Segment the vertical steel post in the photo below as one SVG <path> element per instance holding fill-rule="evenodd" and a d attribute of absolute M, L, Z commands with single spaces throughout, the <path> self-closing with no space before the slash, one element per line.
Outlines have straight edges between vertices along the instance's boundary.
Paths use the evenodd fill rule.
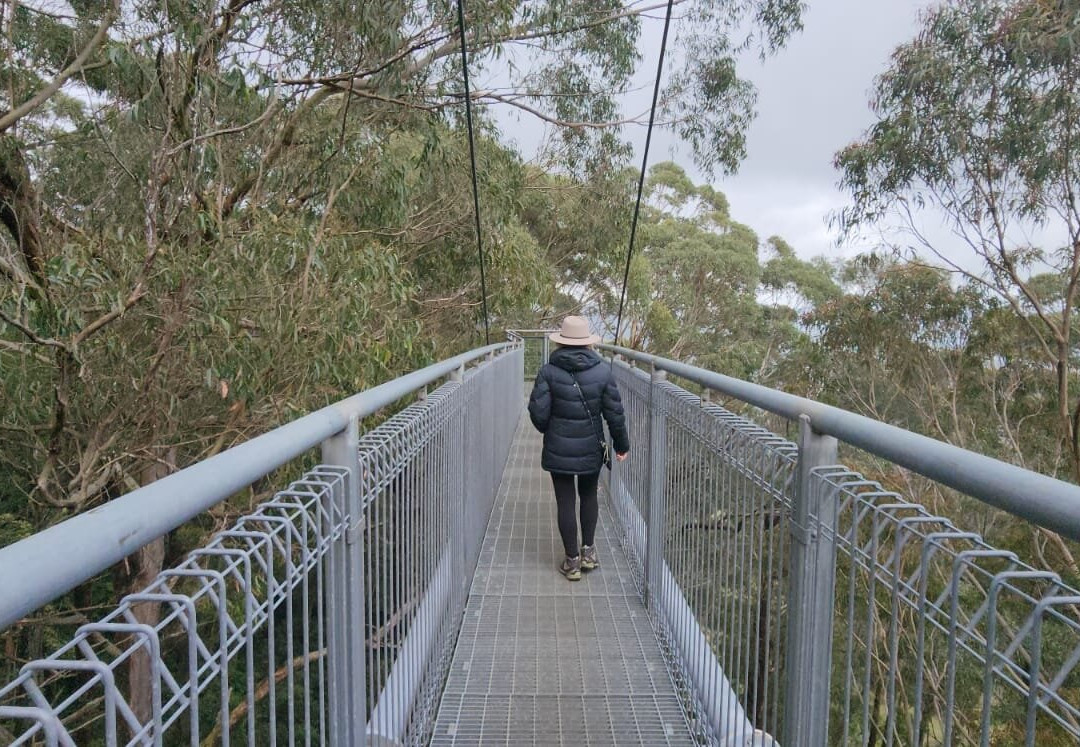
<path fill-rule="evenodd" d="M 809 417 L 802 414 L 799 423 L 799 453 L 791 528 L 792 540 L 785 681 L 786 695 L 784 733 L 781 740 L 785 747 L 822 747 L 827 743 L 830 688 L 832 629 L 834 601 L 837 508 L 836 498 L 812 472 L 814 468 L 835 464 L 837 457 L 837 439 L 813 430 Z"/>
<path fill-rule="evenodd" d="M 328 616 L 328 668 L 331 691 L 329 720 L 331 743 L 334 747 L 365 745 L 366 715 L 366 670 L 364 550 L 361 523 L 362 501 L 360 491 L 359 437 L 357 416 L 352 416 L 346 429 L 322 443 L 322 463 L 348 469 L 342 505 L 348 516 L 343 546 L 335 542 L 337 548 L 330 561 L 334 566 L 334 574 L 338 581 L 331 590 Z"/>
<path fill-rule="evenodd" d="M 658 610 L 663 563 L 665 518 L 666 512 L 664 491 L 666 460 L 666 426 L 664 414 L 660 410 L 660 384 L 666 377 L 666 373 L 651 366 L 649 398 L 649 434 L 647 464 L 647 482 L 648 514 L 646 532 L 646 565 L 645 593 L 646 603 L 654 612 Z"/>
<path fill-rule="evenodd" d="M 461 400 L 464 396 L 464 365 L 450 374 L 449 380 L 458 385 L 454 395 L 458 401 L 454 424 L 452 428 L 453 437 L 449 446 L 452 451 L 450 458 L 457 473 L 458 503 L 450 508 L 450 532 L 453 560 L 455 610 L 463 609 L 468 591 L 470 580 L 465 571 L 467 559 L 472 553 L 472 537 L 469 500 L 469 474 L 468 423 L 470 402 Z"/>
<path fill-rule="evenodd" d="M 615 494 L 613 486 L 616 484 L 616 470 L 620 470 L 618 480 L 621 481 L 625 479 L 624 469 L 619 462 L 615 458 L 614 445 L 610 432 L 608 432 L 607 439 L 611 461 L 611 467 L 608 471 L 606 478 L 607 495 L 612 498 Z M 615 376 L 614 367 L 615 361 L 623 361 L 624 357 L 618 354 L 612 354 L 612 359 L 610 364 L 609 373 L 613 380 Z M 629 406 L 626 399 L 626 393 L 623 393 L 624 401 L 624 408 Z"/>
<path fill-rule="evenodd" d="M 548 362 L 550 341 L 548 336 L 545 333 L 542 337 L 542 355 L 539 366 L 542 366 Z"/>
<path fill-rule="evenodd" d="M 486 487 L 488 492 L 485 496 L 485 510 L 482 514 L 487 515 L 488 499 L 493 500 L 498 491 L 499 484 L 501 480 L 501 472 L 497 467 L 495 456 L 499 450 L 497 430 L 495 426 L 498 414 L 498 388 L 495 379 L 497 372 L 494 365 L 495 361 L 495 351 L 488 353 L 485 366 L 485 375 L 489 381 L 489 385 L 494 397 L 485 403 L 487 407 L 487 416 L 481 427 L 485 430 L 486 448 L 486 458 L 490 460 L 488 471 L 488 481 Z M 478 518 L 477 544 L 480 544 L 485 524 Z"/>

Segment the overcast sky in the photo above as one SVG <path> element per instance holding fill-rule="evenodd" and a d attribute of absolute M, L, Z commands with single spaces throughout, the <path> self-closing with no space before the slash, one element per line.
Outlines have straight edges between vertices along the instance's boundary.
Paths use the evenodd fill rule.
<path fill-rule="evenodd" d="M 759 94 L 758 115 L 749 132 L 747 157 L 737 176 L 715 181 L 715 185 L 729 196 L 733 217 L 752 226 L 762 237 L 779 233 L 804 256 L 855 252 L 852 246 L 839 251 L 827 224 L 827 215 L 846 204 L 836 185 L 840 176 L 831 163 L 836 152 L 859 136 L 873 121 L 868 102 L 874 77 L 885 70 L 893 48 L 915 36 L 919 9 L 929 4 L 926 0 L 810 0 L 803 33 L 794 37 L 779 55 L 759 65 L 755 60 L 744 66 L 744 73 L 756 84 Z"/>
<path fill-rule="evenodd" d="M 852 255 L 861 247 L 837 247 L 827 224 L 829 213 L 845 205 L 845 198 L 837 189 L 838 174 L 831 165 L 835 152 L 859 136 L 872 121 L 868 100 L 874 77 L 886 68 L 891 51 L 899 44 L 915 37 L 919 10 L 930 4 L 931 0 L 808 0 L 804 32 L 793 37 L 779 54 L 761 64 L 756 56 L 746 58 L 740 73 L 754 82 L 758 90 L 758 114 L 749 131 L 747 157 L 736 177 L 717 177 L 711 182 L 728 196 L 734 219 L 749 225 L 763 238 L 781 234 L 803 257 Z M 662 13 L 658 19 L 645 19 L 642 40 L 643 59 L 638 83 L 644 88 L 625 104 L 624 111 L 639 111 L 648 108 L 663 22 Z M 507 137 L 516 142 L 524 156 L 532 157 L 544 127 L 509 110 L 497 113 Z M 668 132 L 654 132 L 649 163 L 670 159 L 678 163 L 700 181 L 704 180 L 694 169 L 689 148 L 680 146 Z M 640 164 L 645 128 L 634 128 L 626 134 L 636 144 L 635 163 Z"/>

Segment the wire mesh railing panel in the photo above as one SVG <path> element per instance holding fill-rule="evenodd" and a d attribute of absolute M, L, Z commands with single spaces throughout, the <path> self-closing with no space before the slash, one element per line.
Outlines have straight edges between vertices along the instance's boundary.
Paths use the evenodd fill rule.
<path fill-rule="evenodd" d="M 524 381 L 530 383 L 534 381 L 542 365 L 548 362 L 549 355 L 555 346 L 549 339 L 549 335 L 558 330 L 508 330 L 507 335 L 510 340 L 519 343 L 524 350 L 523 371 Z"/>
<path fill-rule="evenodd" d="M 446 368 L 453 379 L 359 438 L 354 424 L 323 443 L 323 453 L 344 466 L 318 466 L 158 577 L 143 592 L 126 596 L 101 622 L 84 625 L 49 657 L 28 663 L 13 681 L 0 685 L 0 744 L 317 744 L 346 745 L 382 737 L 406 745 L 427 740 L 483 534 L 523 403 L 521 346 L 491 352 L 475 368 Z"/>
<path fill-rule="evenodd" d="M 674 589 L 669 593 L 682 595 L 693 618 L 677 617 L 669 622 L 674 638 L 685 641 L 701 630 L 731 689 L 721 693 L 712 688 L 703 698 L 713 700 L 734 694 L 745 714 L 729 703 L 721 718 L 730 732 L 743 714 L 757 728 L 778 734 L 782 714 L 783 664 L 790 529 L 788 521 L 795 463 L 795 446 L 749 422 L 672 385 L 659 386 L 659 413 L 664 419 L 666 448 L 664 557 Z"/>
<path fill-rule="evenodd" d="M 535 378 L 541 366 L 547 362 L 547 356 L 548 348 L 543 338 L 531 337 L 526 337 L 523 344 L 524 350 L 524 374 L 523 379 L 532 381 Z"/>
<path fill-rule="evenodd" d="M 757 729 L 779 731 L 783 710 L 787 581 L 790 535 L 788 520 L 796 455 L 795 445 L 722 408 L 665 381 L 652 381 L 644 372 L 616 364 L 615 371 L 631 427 L 632 459 L 615 466 L 611 494 L 630 548 L 636 548 L 644 575 L 650 541 L 662 547 L 661 569 L 648 592 L 653 621 L 674 658 L 678 677 L 686 683 L 686 706 L 710 740 L 746 739 Z M 648 521 L 662 515 L 663 532 L 650 535 Z M 659 515 L 649 504 L 655 499 L 663 504 Z"/>
<path fill-rule="evenodd" d="M 621 394 L 631 446 L 630 456 L 623 462 L 614 462 L 609 487 L 613 501 L 612 508 L 618 518 L 628 559 L 640 590 L 644 589 L 645 567 L 646 522 L 648 517 L 647 491 L 649 456 L 649 394 L 651 385 L 647 374 L 618 364 L 612 369 Z"/>
<path fill-rule="evenodd" d="M 414 701 L 430 673 L 427 666 L 444 642 L 460 601 L 455 585 L 452 511 L 461 501 L 460 481 L 455 480 L 455 437 L 460 427 L 461 398 L 455 394 L 460 385 L 454 382 L 443 386 L 420 403 L 412 405 L 360 439 L 361 497 L 366 508 L 362 528 L 365 556 L 366 620 L 369 731 L 388 736 L 407 733 L 414 720 Z"/>
<path fill-rule="evenodd" d="M 933 482 L 927 504 L 945 487 L 1017 516 L 1016 532 L 1035 538 L 1024 548 L 1042 560 L 1042 543 L 1053 543 L 1071 565 L 1067 538 L 1080 539 L 1080 487 L 840 409 L 674 361 L 623 348 L 602 346 L 606 351 L 651 368 L 645 519 L 646 592 L 654 616 L 686 619 L 692 650 L 680 649 L 681 662 L 699 694 L 709 690 L 693 672 L 700 651 L 714 648 L 706 639 L 707 616 L 678 606 L 692 596 L 699 568 L 686 575 L 672 549 L 685 483 L 703 479 L 685 453 L 698 451 L 691 420 L 673 418 L 662 377 L 671 374 L 780 417 L 798 428 L 798 449 L 790 489 L 766 501 L 781 501 L 789 535 L 787 559 L 773 566 L 761 538 L 734 541 L 732 565 L 742 574 L 741 589 L 766 582 L 756 569 L 784 568 L 784 623 L 781 710 L 764 721 L 785 746 L 810 747 L 827 744 L 897 745 L 902 744 L 1056 745 L 1080 742 L 1080 592 L 1069 582 L 986 543 L 978 534 L 924 509 L 919 492 L 903 497 L 837 463 L 838 445 L 844 443 Z M 756 722 L 765 698 L 741 683 L 746 676 L 760 683 L 751 651 L 764 625 L 745 610 L 725 617 L 726 632 L 744 649 L 713 672 L 730 680 L 731 694 Z M 764 463 L 753 468 L 732 495 L 755 495 L 776 471 Z M 769 505 L 752 506 L 733 515 L 753 525 L 758 514 L 771 522 Z M 740 609 L 719 578 L 711 583 L 729 609 Z M 677 593 L 655 599 L 657 584 L 670 583 Z M 764 439 L 791 454 L 791 445 L 767 434 Z M 628 506 L 635 502 L 615 489 L 614 496 Z M 956 504 L 971 524 L 979 519 Z M 676 392 L 675 401 L 693 401 Z M 654 531 L 663 520 L 665 534 Z"/>
<path fill-rule="evenodd" d="M 331 563 L 349 523 L 344 501 L 345 470 L 320 466 L 187 557 L 181 565 L 161 573 L 145 591 L 128 596 L 100 622 L 85 625 L 50 657 L 29 663 L 15 680 L 0 689 L 0 732 L 9 744 L 225 744 L 326 743 L 334 726 L 328 722 L 328 619 L 337 614 L 334 591 L 342 582 Z"/>
<path fill-rule="evenodd" d="M 688 708 L 718 742 L 763 730 L 786 743 L 864 745 L 1076 745 L 1080 733 L 1080 591 L 947 519 L 929 513 L 922 505 L 842 466 L 819 461 L 836 453 L 803 423 L 802 448 L 818 448 L 801 467 L 798 446 L 658 377 L 617 364 L 615 370 L 633 425 L 634 462 L 615 466 L 611 494 L 630 546 L 641 552 L 645 589 L 657 630 L 666 639 L 689 691 Z M 820 729 L 801 722 L 791 706 L 824 695 Z M 649 574 L 650 555 L 662 555 L 661 571 Z M 660 536 L 648 526 L 659 516 L 664 525 Z M 799 520 L 798 504 L 810 513 Z"/>
<path fill-rule="evenodd" d="M 978 536 L 853 472 L 821 469 L 815 473 L 821 488 L 833 496 L 839 511 L 835 534 L 837 557 L 830 742 L 840 744 L 1076 745 L 1080 732 L 1080 593 L 1053 573 L 1036 569 L 1009 552 L 990 547 Z"/>
<path fill-rule="evenodd" d="M 522 370 L 525 351 L 520 348 L 483 367 L 472 370 L 466 375 L 463 386 L 464 429 L 463 442 L 467 457 L 465 467 L 466 487 L 464 513 L 466 540 L 469 548 L 465 572 L 470 579 L 476 566 L 487 525 L 496 497 L 521 413 L 525 392 Z"/>
<path fill-rule="evenodd" d="M 483 535 L 520 412 L 522 400 L 522 352 L 518 349 L 467 372 L 401 412 L 360 440 L 361 490 L 366 511 L 363 526 L 365 557 L 369 736 L 390 739 L 403 744 L 423 744 L 428 740 Z"/>

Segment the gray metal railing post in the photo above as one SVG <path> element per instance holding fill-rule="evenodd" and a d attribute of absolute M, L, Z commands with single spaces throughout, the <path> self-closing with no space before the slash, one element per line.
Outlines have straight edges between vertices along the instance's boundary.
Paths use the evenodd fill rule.
<path fill-rule="evenodd" d="M 548 337 L 545 334 L 542 338 L 542 358 L 541 356 L 540 366 L 548 362 L 550 342 Z"/>
<path fill-rule="evenodd" d="M 664 492 L 666 460 L 666 433 L 664 415 L 658 411 L 660 402 L 659 385 L 667 376 L 664 372 L 652 367 L 651 372 L 649 396 L 649 437 L 647 463 L 647 480 L 648 514 L 646 533 L 645 592 L 646 604 L 654 610 L 659 597 L 663 565 L 665 510 L 665 497 Z"/>
<path fill-rule="evenodd" d="M 330 558 L 333 582 L 329 599 L 327 664 L 330 690 L 330 707 L 329 720 L 331 743 L 335 747 L 364 745 L 366 726 L 366 666 L 364 557 L 360 479 L 358 417 L 350 416 L 347 428 L 322 443 L 322 463 L 348 469 L 342 506 L 349 516 L 343 543 L 334 543 Z"/>
<path fill-rule="evenodd" d="M 609 431 L 607 434 L 607 440 L 611 462 L 611 467 L 608 471 L 606 478 L 606 486 L 608 495 L 613 495 L 613 486 L 616 480 L 616 470 L 620 470 L 620 479 L 625 479 L 624 475 L 621 471 L 623 468 L 619 462 L 615 459 L 614 444 Z M 614 377 L 614 365 L 616 361 L 625 362 L 624 356 L 613 354 L 609 372 Z"/>
<path fill-rule="evenodd" d="M 835 464 L 837 459 L 837 439 L 814 431 L 809 416 L 801 415 L 799 422 L 799 452 L 791 527 L 792 539 L 787 638 L 784 735 L 781 740 L 785 747 L 823 747 L 827 740 L 830 688 L 834 601 L 837 505 L 835 499 L 811 473 L 814 468 Z"/>
<path fill-rule="evenodd" d="M 455 610 L 463 608 L 468 592 L 469 579 L 465 572 L 469 541 L 469 523 L 467 519 L 469 509 L 468 444 L 468 402 L 459 406 L 453 440 L 450 445 L 451 452 L 450 459 L 457 473 L 453 482 L 458 490 L 458 504 L 452 507 L 450 519 L 453 553 L 454 575 L 454 592 Z M 465 367 L 461 366 L 449 375 L 449 380 L 460 386 L 464 385 Z"/>

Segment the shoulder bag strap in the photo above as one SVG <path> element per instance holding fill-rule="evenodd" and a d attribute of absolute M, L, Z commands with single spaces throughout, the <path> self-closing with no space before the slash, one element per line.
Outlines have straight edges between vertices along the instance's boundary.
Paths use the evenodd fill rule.
<path fill-rule="evenodd" d="M 602 446 L 606 448 L 606 442 L 601 433 L 596 433 L 596 426 L 593 414 L 587 403 L 587 402 L 574 374 L 570 372 L 568 372 L 572 379 L 575 388 L 585 409 L 589 416 L 589 420 L 595 435 Z"/>

